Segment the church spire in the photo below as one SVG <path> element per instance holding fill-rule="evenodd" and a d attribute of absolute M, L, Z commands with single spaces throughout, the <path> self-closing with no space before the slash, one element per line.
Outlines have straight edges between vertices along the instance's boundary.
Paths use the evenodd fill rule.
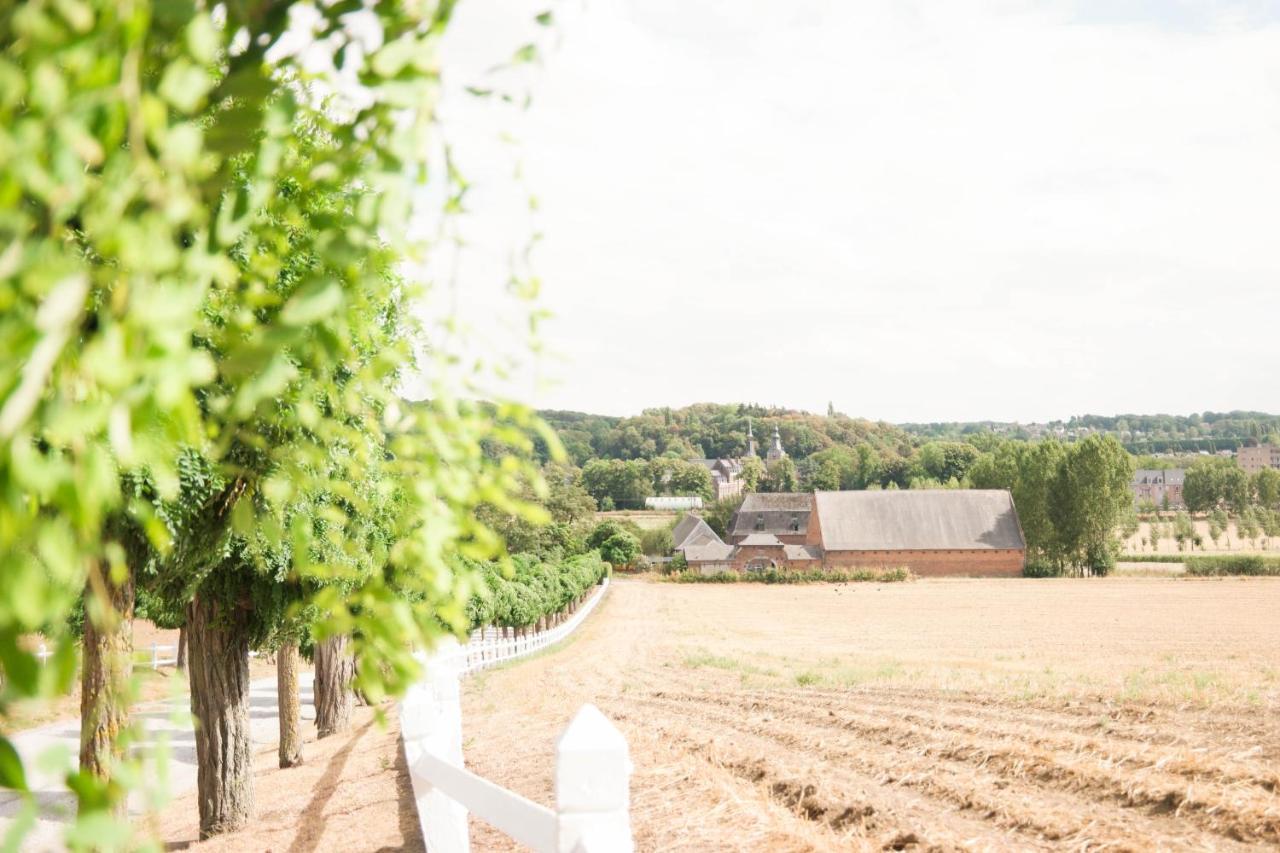
<path fill-rule="evenodd" d="M 767 454 L 767 461 L 772 462 L 785 458 L 786 454 L 782 446 L 779 430 L 777 425 L 775 424 L 771 447 Z"/>
<path fill-rule="evenodd" d="M 748 415 L 747 420 L 747 448 L 746 455 L 749 457 L 753 457 L 757 456 L 757 452 L 756 443 L 753 435 L 751 418 Z"/>

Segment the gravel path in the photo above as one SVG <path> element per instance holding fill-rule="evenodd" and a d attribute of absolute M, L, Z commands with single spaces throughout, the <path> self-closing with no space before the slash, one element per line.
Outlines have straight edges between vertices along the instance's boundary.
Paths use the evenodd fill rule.
<path fill-rule="evenodd" d="M 29 782 L 39 805 L 40 813 L 34 832 L 24 840 L 23 851 L 62 850 L 61 833 L 74 811 L 74 799 L 62 782 L 67 771 L 75 766 L 79 745 L 79 720 L 71 719 L 22 732 L 12 737 L 27 769 Z M 176 797 L 196 788 L 195 740 L 188 697 L 184 696 L 137 706 L 134 716 L 142 725 L 145 734 L 139 749 L 149 752 L 164 744 L 168 747 L 167 771 L 169 796 Z M 250 727 L 255 748 L 278 743 L 278 708 L 275 678 L 263 678 L 250 682 Z M 0 792 L 0 840 L 7 833 L 22 808 L 21 798 L 14 793 Z M 301 715 L 304 720 L 314 719 L 311 672 L 302 672 L 299 677 Z M 147 810 L 144 796 L 139 792 L 130 797 L 130 813 L 138 816 Z M 153 761 L 147 765 L 148 781 L 157 773 L 157 765 Z"/>

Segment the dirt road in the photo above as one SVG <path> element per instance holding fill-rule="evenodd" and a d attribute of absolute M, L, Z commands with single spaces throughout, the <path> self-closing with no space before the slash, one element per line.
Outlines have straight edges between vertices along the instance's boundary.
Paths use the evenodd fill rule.
<path fill-rule="evenodd" d="M 642 850 L 840 850 L 864 848 L 1229 848 L 1280 841 L 1280 580 L 1109 579 L 1096 581 L 938 580 L 903 584 L 790 587 L 678 585 L 621 580 L 600 611 L 562 650 L 469 680 L 465 693 L 466 759 L 474 770 L 542 802 L 551 802 L 553 740 L 582 702 L 593 701 L 618 724 L 632 746 L 633 827 Z M 514 849 L 505 837 L 475 822 L 474 849 Z"/>

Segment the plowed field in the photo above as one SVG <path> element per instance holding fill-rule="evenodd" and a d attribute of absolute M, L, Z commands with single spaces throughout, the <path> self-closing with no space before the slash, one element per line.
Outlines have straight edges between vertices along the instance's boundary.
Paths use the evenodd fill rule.
<path fill-rule="evenodd" d="M 468 680 L 465 702 L 466 758 L 471 769 L 539 801 L 551 804 L 554 739 L 582 702 L 593 702 L 619 725 L 633 750 L 632 820 L 641 850 L 1052 849 L 1234 849 L 1280 842 L 1280 580 L 1107 579 L 1094 581 L 936 580 L 904 584 L 791 587 L 678 585 L 622 580 L 575 638 L 549 654 Z M 505 837 L 477 822 L 472 834 L 477 850 L 517 849 Z"/>

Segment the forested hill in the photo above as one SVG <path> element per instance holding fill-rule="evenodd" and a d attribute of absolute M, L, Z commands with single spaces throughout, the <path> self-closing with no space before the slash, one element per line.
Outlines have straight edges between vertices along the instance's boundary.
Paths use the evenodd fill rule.
<path fill-rule="evenodd" d="M 1116 436 L 1132 454 L 1234 450 L 1250 442 L 1278 441 L 1280 433 L 1280 415 L 1252 411 L 1206 412 L 1188 415 L 1155 414 L 1087 415 L 1043 423 L 1013 423 L 992 421 L 916 423 L 901 424 L 902 429 L 917 439 L 942 439 L 965 440 L 972 436 L 992 433 L 1015 439 L 1030 439 L 1052 436 L 1074 438 L 1097 433 Z"/>
<path fill-rule="evenodd" d="M 831 447 L 869 445 L 888 455 L 909 456 L 915 442 L 907 432 L 893 425 L 835 414 L 824 416 L 787 409 L 749 404 L 696 404 L 687 407 L 648 409 L 636 416 L 618 417 L 550 410 L 539 413 L 555 429 L 573 462 L 579 466 L 591 459 L 646 459 L 669 455 L 685 458 L 728 458 L 744 456 L 747 446 L 747 417 L 751 418 L 754 433 L 761 456 L 768 447 L 776 425 L 788 455 L 801 460 Z"/>

